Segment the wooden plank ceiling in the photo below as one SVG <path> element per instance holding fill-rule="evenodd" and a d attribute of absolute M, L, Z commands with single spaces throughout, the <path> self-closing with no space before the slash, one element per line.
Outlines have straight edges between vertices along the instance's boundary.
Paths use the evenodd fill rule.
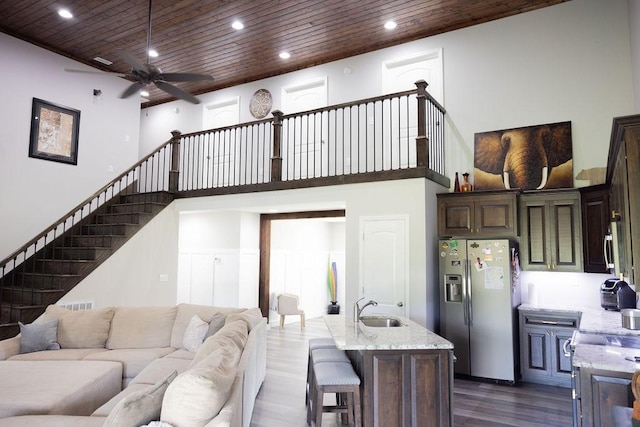
<path fill-rule="evenodd" d="M 446 0 L 272 0 L 268 1 L 216 0 L 154 0 L 152 7 L 150 47 L 158 51 L 160 56 L 149 61 L 166 72 L 192 72 L 212 74 L 213 82 L 181 83 L 175 85 L 194 94 L 198 94 L 265 78 L 348 57 L 560 3 L 566 0 L 494 0 L 488 1 Z M 102 70 L 123 73 L 130 72 L 130 67 L 118 56 L 117 51 L 125 50 L 144 63 L 146 54 L 149 2 L 145 0 L 2 0 L 0 7 L 0 31 Z M 150 100 L 142 105 L 147 107 L 176 99 L 149 84 Z M 75 16 L 67 21 L 56 13 L 61 7 L 69 9 Z M 399 25 L 392 32 L 382 26 L 388 20 L 394 20 Z M 230 27 L 236 18 L 244 23 L 244 29 L 237 31 Z M 95 56 L 113 61 L 112 65 L 106 66 L 94 61 Z M 281 59 L 278 55 L 282 50 L 292 54 L 288 60 Z"/>

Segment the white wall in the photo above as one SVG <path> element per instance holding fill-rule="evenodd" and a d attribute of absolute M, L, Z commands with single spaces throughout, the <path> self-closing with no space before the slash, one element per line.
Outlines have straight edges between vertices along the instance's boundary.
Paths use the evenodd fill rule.
<path fill-rule="evenodd" d="M 444 68 L 444 105 L 447 110 L 447 169 L 449 176 L 455 171 L 471 171 L 473 163 L 473 138 L 476 132 L 571 120 L 573 134 L 574 176 L 584 169 L 606 166 L 612 118 L 634 113 L 628 8 L 627 0 L 576 0 L 538 10 L 307 69 L 198 96 L 205 103 L 240 96 L 241 122 L 252 121 L 247 108 L 252 93 L 259 88 L 269 89 L 273 96 L 273 109 L 281 109 L 281 87 L 327 76 L 329 105 L 381 94 L 381 62 L 443 48 Z M 178 129 L 185 133 L 201 129 L 202 106 L 188 105 L 182 101 L 156 106 L 142 111 L 141 124 L 142 152 L 148 152 L 170 138 L 170 130 Z M 174 106 L 180 106 L 180 115 L 173 114 Z M 588 185 L 586 181 L 577 181 L 576 186 Z M 343 73 L 346 66 L 352 70 L 350 74 Z"/>
<path fill-rule="evenodd" d="M 10 254 L 65 214 L 127 168 L 134 164 L 138 157 L 139 113 L 139 99 L 120 100 L 118 96 L 128 84 L 125 80 L 111 76 L 100 76 L 65 72 L 64 68 L 85 69 L 89 67 L 4 34 L 0 33 L 0 118 L 0 195 L 3 200 L 0 204 L 0 260 Z M 80 122 L 77 166 L 28 157 L 31 120 L 32 101 L 34 97 L 81 111 Z M 99 99 L 94 100 L 93 89 L 99 89 L 103 92 Z"/>
<path fill-rule="evenodd" d="M 178 243 L 178 215 L 173 204 L 169 206 L 155 217 L 132 238 L 63 298 L 64 302 L 93 301 L 95 307 L 120 306 L 137 306 L 172 305 L 176 304 Z"/>

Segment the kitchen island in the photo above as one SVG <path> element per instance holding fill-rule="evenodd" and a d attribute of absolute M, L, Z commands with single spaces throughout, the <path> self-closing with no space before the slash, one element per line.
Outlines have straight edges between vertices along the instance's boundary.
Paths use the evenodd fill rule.
<path fill-rule="evenodd" d="M 453 422 L 452 400 L 453 390 L 453 344 L 409 319 L 401 316 L 395 316 L 403 325 L 395 327 L 370 327 L 343 315 L 326 315 L 325 321 L 337 347 L 345 350 L 361 380 L 362 412 L 363 426 L 451 426 Z"/>

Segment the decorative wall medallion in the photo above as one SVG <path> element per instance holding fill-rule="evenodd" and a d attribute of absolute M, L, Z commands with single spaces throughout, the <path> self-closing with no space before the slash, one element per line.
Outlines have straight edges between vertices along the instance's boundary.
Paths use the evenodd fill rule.
<path fill-rule="evenodd" d="M 257 119 L 261 119 L 265 117 L 271 110 L 272 104 L 272 97 L 269 91 L 265 89 L 258 89 L 252 96 L 249 107 L 250 112 L 253 117 Z"/>

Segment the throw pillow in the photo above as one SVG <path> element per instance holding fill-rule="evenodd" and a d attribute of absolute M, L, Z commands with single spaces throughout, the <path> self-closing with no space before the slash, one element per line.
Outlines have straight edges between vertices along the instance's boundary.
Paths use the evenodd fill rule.
<path fill-rule="evenodd" d="M 173 371 L 168 377 L 148 387 L 130 394 L 120 401 L 111 411 L 105 420 L 103 427 L 141 426 L 159 418 L 161 411 L 161 407 L 164 395 L 169 385 L 177 377 L 177 371 Z"/>
<path fill-rule="evenodd" d="M 182 427 L 203 426 L 210 422 L 220 411 L 228 399 L 236 373 L 236 366 L 226 369 L 219 366 L 208 369 L 192 369 L 179 375 L 169 386 L 163 399 L 160 420 L 176 427 Z"/>
<path fill-rule="evenodd" d="M 214 315 L 209 323 L 209 327 L 205 339 L 213 335 L 217 332 L 224 326 L 227 315 L 222 313 L 218 313 Z"/>
<path fill-rule="evenodd" d="M 20 342 L 20 353 L 27 353 L 46 350 L 57 350 L 61 348 L 57 340 L 58 319 L 54 319 L 54 320 L 42 323 L 32 323 L 26 325 L 20 322 L 19 323 L 21 337 Z"/>
<path fill-rule="evenodd" d="M 190 320 L 188 325 L 185 331 L 183 339 L 183 347 L 191 352 L 195 352 L 199 349 L 203 342 L 206 334 L 209 328 L 209 324 L 205 322 L 198 316 L 194 315 Z"/>
<path fill-rule="evenodd" d="M 225 323 L 228 324 L 232 322 L 236 321 L 240 319 L 244 320 L 247 324 L 250 331 L 262 321 L 262 314 L 259 308 L 252 308 L 244 311 L 240 313 L 233 313 L 227 316 Z"/>

